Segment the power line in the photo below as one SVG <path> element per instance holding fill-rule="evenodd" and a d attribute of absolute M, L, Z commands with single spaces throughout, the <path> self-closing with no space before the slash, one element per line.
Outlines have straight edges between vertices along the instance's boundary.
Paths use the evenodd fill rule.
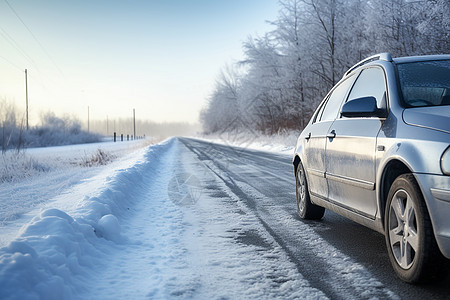
<path fill-rule="evenodd" d="M 27 63 L 31 64 L 37 72 L 41 74 L 41 77 L 47 77 L 40 69 L 36 63 L 20 46 L 1 26 L 0 29 L 0 34 L 17 52 L 18 53 L 27 61 Z M 24 68 L 14 63 L 9 59 L 1 55 L 0 56 L 1 60 L 2 59 L 22 72 Z M 48 91 L 48 90 L 42 80 L 33 76 L 28 76 L 36 80 L 36 82 Z"/>
<path fill-rule="evenodd" d="M 31 74 L 28 74 L 28 77 L 30 77 L 45 90 L 50 93 L 52 92 L 47 88 L 42 79 L 42 77 L 49 79 L 40 69 L 37 64 L 33 59 L 20 45 L 5 29 L 0 26 L 0 34 L 17 52 L 19 54 L 25 59 L 25 61 L 32 65 L 35 70 L 41 75 L 36 77 Z M 10 5 L 7 0 L 4 2 L 9 6 L 11 10 L 21 22 L 44 51 L 48 57 L 49 55 L 45 50 L 42 45 L 28 27 L 23 21 L 14 9 Z M 17 65 L 10 60 L 4 57 L 5 56 L 0 56 L 4 60 L 21 71 L 22 73 L 24 68 Z M 64 76 L 57 66 L 55 66 L 60 72 Z M 55 64 L 51 58 L 50 59 L 54 65 Z"/>
<path fill-rule="evenodd" d="M 22 71 L 22 68 L 12 62 L 4 57 L 0 55 L 0 58 L 7 62 L 11 65 L 18 69 L 18 70 Z"/>
<path fill-rule="evenodd" d="M 28 74 L 27 77 L 34 79 L 34 82 L 41 86 L 45 91 L 51 94 L 53 94 L 52 91 L 50 91 L 41 79 L 41 78 L 33 76 L 34 75 Z M 19 70 L 20 72 L 24 72 L 22 67 L 21 67 L 14 63 L 10 60 L 1 55 L 0 54 L 0 58 L 7 62 L 8 63 L 12 66 Z M 39 69 L 38 71 L 40 72 Z"/>
<path fill-rule="evenodd" d="M 33 33 L 31 30 L 25 23 L 19 15 L 10 4 L 7 0 L 4 0 L 5 2 L 20 21 L 31 35 L 38 44 L 49 59 L 62 76 L 64 76 L 63 72 L 61 70 L 56 64 L 52 58 L 46 50 L 41 43 Z"/>
<path fill-rule="evenodd" d="M 30 63 L 34 66 L 34 68 L 40 72 L 39 69 L 34 61 L 20 46 L 15 40 L 15 39 L 8 34 L 1 26 L 0 28 L 0 35 L 2 35 L 5 40 L 19 53 Z M 21 70 L 23 69 L 21 68 L 20 68 Z"/>

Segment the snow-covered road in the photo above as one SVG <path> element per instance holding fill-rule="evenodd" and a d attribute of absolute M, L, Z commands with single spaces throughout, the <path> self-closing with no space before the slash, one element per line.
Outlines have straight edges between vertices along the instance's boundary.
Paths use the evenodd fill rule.
<path fill-rule="evenodd" d="M 136 153 L 133 157 L 103 168 L 101 172 L 86 175 L 86 181 L 69 184 L 63 194 L 56 197 L 26 214 L 34 219 L 21 218 L 0 228 L 9 233 L 5 247 L 0 249 L 0 299 L 277 299 L 421 299 L 425 298 L 444 299 L 449 293 L 449 281 L 431 286 L 415 287 L 400 282 L 390 268 L 381 235 L 329 212 L 322 222 L 304 222 L 296 216 L 294 183 L 290 156 L 216 144 L 193 139 L 175 138 Z M 11 233 L 20 220 L 27 220 L 18 237 L 11 238 Z"/>

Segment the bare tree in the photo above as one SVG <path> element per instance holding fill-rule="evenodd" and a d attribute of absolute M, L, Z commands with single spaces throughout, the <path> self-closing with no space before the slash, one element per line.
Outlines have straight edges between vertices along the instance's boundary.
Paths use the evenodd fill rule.
<path fill-rule="evenodd" d="M 420 16 L 417 27 L 420 34 L 421 41 L 420 43 L 422 47 L 421 50 L 426 53 L 433 54 L 442 54 L 450 52 L 450 2 L 447 0 L 429 0 L 427 1 L 422 1 L 421 11 L 416 13 L 421 15 Z"/>

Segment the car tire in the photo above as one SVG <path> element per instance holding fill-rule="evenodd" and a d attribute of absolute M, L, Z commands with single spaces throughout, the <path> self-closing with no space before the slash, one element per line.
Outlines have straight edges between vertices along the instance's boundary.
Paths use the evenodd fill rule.
<path fill-rule="evenodd" d="M 412 174 L 405 174 L 396 178 L 390 189 L 386 205 L 384 225 L 385 225 L 385 238 L 390 261 L 396 273 L 403 281 L 411 283 L 416 283 L 438 279 L 444 275 L 448 261 L 444 258 L 439 249 L 435 239 L 430 218 L 421 191 L 415 178 Z"/>
<path fill-rule="evenodd" d="M 297 208 L 299 216 L 303 219 L 314 220 L 321 220 L 325 212 L 325 208 L 315 205 L 310 201 L 310 196 L 306 176 L 303 166 L 300 161 L 296 170 L 296 192 Z"/>

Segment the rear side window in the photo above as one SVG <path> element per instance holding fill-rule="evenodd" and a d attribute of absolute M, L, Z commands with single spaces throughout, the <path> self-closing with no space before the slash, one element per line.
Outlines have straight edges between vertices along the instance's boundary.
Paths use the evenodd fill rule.
<path fill-rule="evenodd" d="M 384 73 L 382 69 L 378 68 L 369 68 L 363 70 L 358 78 L 355 83 L 348 97 L 348 101 L 359 98 L 363 97 L 367 97 L 371 96 L 376 98 L 378 108 L 386 108 L 385 99 L 385 90 L 386 92 Z"/>
<path fill-rule="evenodd" d="M 320 121 L 330 121 L 335 120 L 338 114 L 341 105 L 345 98 L 350 87 L 354 80 L 355 75 L 352 75 L 336 87 L 331 94 L 321 113 Z"/>

